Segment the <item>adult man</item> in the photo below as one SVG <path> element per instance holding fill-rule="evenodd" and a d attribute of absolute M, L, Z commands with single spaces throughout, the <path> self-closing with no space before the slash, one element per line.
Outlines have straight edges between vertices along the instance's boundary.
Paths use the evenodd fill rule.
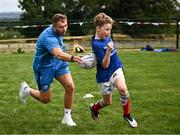
<path fill-rule="evenodd" d="M 67 30 L 68 25 L 67 22 L 67 18 L 65 15 L 59 14 L 55 14 L 52 19 L 52 26 L 50 26 L 43 31 L 40 35 L 37 42 L 36 47 L 36 52 L 35 54 L 33 67 L 35 76 L 35 80 L 37 81 L 38 87 L 39 89 L 37 90 L 30 88 L 26 82 L 22 82 L 20 88 L 19 97 L 22 102 L 26 102 L 26 100 L 29 95 L 41 102 L 46 103 L 50 102 L 51 98 L 51 93 L 50 86 L 53 81 L 53 77 L 61 83 L 65 90 L 64 103 L 64 117 L 61 123 L 70 126 L 76 126 L 76 123 L 72 120 L 71 115 L 71 110 L 74 98 L 74 93 L 75 87 L 72 78 L 71 74 L 68 68 L 68 62 L 74 62 L 81 63 L 82 60 L 78 57 L 77 56 L 73 56 L 65 52 L 65 48 L 63 42 L 63 36 Z"/>

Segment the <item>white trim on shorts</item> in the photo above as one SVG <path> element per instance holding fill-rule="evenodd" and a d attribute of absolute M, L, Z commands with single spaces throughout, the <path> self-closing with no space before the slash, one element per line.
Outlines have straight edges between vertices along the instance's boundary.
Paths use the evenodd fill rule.
<path fill-rule="evenodd" d="M 118 68 L 112 75 L 110 78 L 110 82 L 114 84 L 115 80 L 118 78 L 122 78 L 124 81 L 125 83 L 125 79 L 124 74 L 122 68 Z"/>
<path fill-rule="evenodd" d="M 100 92 L 102 95 L 106 95 L 111 94 L 114 90 L 115 88 L 114 83 L 117 78 L 120 78 L 124 80 L 125 83 L 125 79 L 122 68 L 118 68 L 112 75 L 109 80 L 108 82 L 104 82 L 99 84 L 100 88 Z"/>

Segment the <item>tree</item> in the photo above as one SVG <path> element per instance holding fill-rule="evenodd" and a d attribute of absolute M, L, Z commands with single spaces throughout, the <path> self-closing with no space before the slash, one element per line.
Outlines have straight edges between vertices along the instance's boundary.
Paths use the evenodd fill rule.
<path fill-rule="evenodd" d="M 19 6 L 22 10 L 23 11 L 24 11 L 22 15 L 21 16 L 21 20 L 32 21 L 46 21 L 51 19 L 53 14 L 57 12 L 63 12 L 62 8 L 63 6 L 62 2 L 59 0 L 50 0 L 52 1 L 46 0 L 19 0 L 18 3 L 19 1 Z"/>
<path fill-rule="evenodd" d="M 39 3 L 42 1 L 32 0 L 25 0 L 27 1 L 23 0 L 19 0 L 19 5 L 20 3 L 19 7 L 23 10 L 21 11 L 24 11 L 22 15 L 21 14 L 21 19 L 23 20 L 27 20 L 32 21 L 33 19 L 36 20 L 42 20 L 43 18 L 42 10 L 41 7 L 42 3 Z"/>
<path fill-rule="evenodd" d="M 19 7 L 24 11 L 21 17 L 22 20 L 49 20 L 55 12 L 66 13 L 66 14 L 70 20 L 89 20 L 93 18 L 96 14 L 100 12 L 104 12 L 114 18 L 163 18 L 176 17 L 180 15 L 179 11 L 180 7 L 178 0 L 102 0 L 49 0 L 19 0 Z"/>

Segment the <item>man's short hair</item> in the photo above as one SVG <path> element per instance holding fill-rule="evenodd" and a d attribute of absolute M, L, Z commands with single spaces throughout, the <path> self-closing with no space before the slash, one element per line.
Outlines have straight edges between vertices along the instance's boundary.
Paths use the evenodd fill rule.
<path fill-rule="evenodd" d="M 54 14 L 52 18 L 52 23 L 55 24 L 60 21 L 62 21 L 67 20 L 67 16 L 59 13 L 58 14 Z"/>

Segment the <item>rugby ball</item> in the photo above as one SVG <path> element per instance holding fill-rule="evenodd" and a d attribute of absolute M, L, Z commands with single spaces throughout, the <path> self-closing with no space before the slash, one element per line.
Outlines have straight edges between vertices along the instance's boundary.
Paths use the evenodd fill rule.
<path fill-rule="evenodd" d="M 84 68 L 85 69 L 90 69 L 96 66 L 97 63 L 95 54 L 93 53 L 89 53 L 91 54 L 87 54 L 81 57 L 82 61 L 82 63 L 80 63 L 80 67 Z"/>

